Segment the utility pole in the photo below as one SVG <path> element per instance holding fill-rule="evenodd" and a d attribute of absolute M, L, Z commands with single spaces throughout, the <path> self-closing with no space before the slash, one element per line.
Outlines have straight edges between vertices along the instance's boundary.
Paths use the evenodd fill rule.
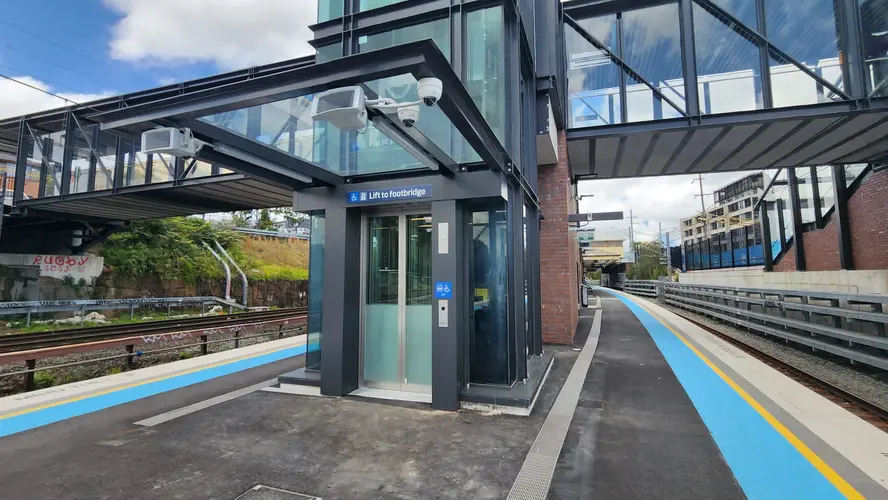
<path fill-rule="evenodd" d="M 666 237 L 666 251 L 667 271 L 668 281 L 672 282 L 672 276 L 671 253 L 670 238 L 670 234 L 667 230 Z"/>
<path fill-rule="evenodd" d="M 701 220 L 703 224 L 703 235 L 704 239 L 708 238 L 708 220 L 705 207 L 705 197 L 703 189 L 703 183 L 702 174 L 698 172 L 698 179 L 700 192 L 701 210 Z"/>
<path fill-rule="evenodd" d="M 629 220 L 630 218 L 629 230 L 630 244 L 630 248 L 633 254 L 633 259 L 637 260 L 637 249 L 635 245 L 634 234 L 634 221 L 635 217 L 632 210 L 630 208 L 630 213 Z"/>

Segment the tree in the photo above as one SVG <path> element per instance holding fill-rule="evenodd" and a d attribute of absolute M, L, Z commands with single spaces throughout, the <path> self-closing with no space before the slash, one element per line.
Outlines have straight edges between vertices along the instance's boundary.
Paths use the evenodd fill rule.
<path fill-rule="evenodd" d="M 144 276 L 154 276 L 164 279 L 179 279 L 193 283 L 204 277 L 219 277 L 223 274 L 220 265 L 203 246 L 204 241 L 211 245 L 215 239 L 237 260 L 242 261 L 242 253 L 238 244 L 242 236 L 232 231 L 216 229 L 209 223 L 198 218 L 188 217 L 135 221 L 123 230 L 109 237 L 101 250 L 106 264 L 120 274 L 133 277 Z"/>
<path fill-rule="evenodd" d="M 661 241 L 651 241 L 653 242 L 636 243 L 636 260 L 627 272 L 629 278 L 635 280 L 655 280 L 662 276 L 667 276 L 667 267 L 664 260 L 663 245 Z"/>
<path fill-rule="evenodd" d="M 307 217 L 304 213 L 297 212 L 291 207 L 281 207 L 269 209 L 271 213 L 281 217 L 289 222 L 294 223 L 298 223 L 303 221 L 307 219 Z"/>
<path fill-rule="evenodd" d="M 271 230 L 275 229 L 274 221 L 272 219 L 270 215 L 269 209 L 261 209 L 258 224 L 258 229 L 265 230 Z"/>

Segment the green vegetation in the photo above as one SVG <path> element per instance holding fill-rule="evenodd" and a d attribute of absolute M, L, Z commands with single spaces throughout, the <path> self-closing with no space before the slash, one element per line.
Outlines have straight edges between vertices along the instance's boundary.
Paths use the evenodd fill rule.
<path fill-rule="evenodd" d="M 266 240 L 247 238 L 231 230 L 215 228 L 206 221 L 196 218 L 170 218 L 134 222 L 125 229 L 111 236 L 102 249 L 105 264 L 115 272 L 127 277 L 156 276 L 162 279 L 180 279 L 188 283 L 195 283 L 201 279 L 218 279 L 224 277 L 224 271 L 221 265 L 203 245 L 204 241 L 213 246 L 213 240 L 218 241 L 247 274 L 251 280 L 307 280 L 307 242 L 300 240 L 291 241 L 274 238 Z M 260 226 L 265 219 L 266 225 L 272 221 L 269 212 L 265 209 L 260 216 Z"/>
<path fill-rule="evenodd" d="M 220 277 L 224 274 L 219 264 L 203 246 L 202 241 L 210 243 L 215 239 L 236 258 L 239 256 L 238 244 L 239 236 L 230 231 L 214 229 L 209 223 L 197 218 L 168 218 L 134 222 L 125 229 L 109 237 L 102 250 L 106 265 L 122 275 L 133 277 L 144 276 L 156 276 L 162 279 L 180 279 L 189 283 L 196 283 L 200 278 L 211 277 Z"/>
<path fill-rule="evenodd" d="M 79 323 L 67 324 L 35 324 L 25 327 L 25 320 L 9 321 L 9 328 L 15 330 L 15 333 L 35 333 L 73 329 L 81 327 Z M 136 318 L 132 320 L 128 317 L 112 318 L 103 323 L 99 323 L 87 320 L 83 325 L 84 328 L 114 324 L 116 325 L 121 324 L 140 323 L 140 318 Z"/>
<path fill-rule="evenodd" d="M 636 262 L 631 265 L 627 272 L 627 278 L 634 280 L 656 280 L 663 276 L 667 276 L 667 268 L 663 251 L 663 244 L 657 240 L 652 242 L 636 243 Z"/>
<path fill-rule="evenodd" d="M 34 373 L 34 383 L 36 388 L 39 389 L 49 387 L 53 385 L 55 379 L 53 375 L 48 371 L 41 370 Z"/>

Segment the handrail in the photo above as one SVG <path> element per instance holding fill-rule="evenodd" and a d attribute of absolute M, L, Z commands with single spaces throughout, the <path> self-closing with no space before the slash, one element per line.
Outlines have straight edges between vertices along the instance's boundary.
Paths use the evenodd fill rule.
<path fill-rule="evenodd" d="M 87 310 L 111 310 L 162 304 L 169 306 L 200 303 L 205 304 L 215 303 L 244 309 L 242 305 L 232 303 L 221 298 L 213 296 L 197 296 L 195 297 L 160 297 L 138 298 L 108 299 L 85 299 L 24 301 L 0 302 L 0 316 L 6 315 L 49 312 L 76 311 Z"/>
<path fill-rule="evenodd" d="M 654 298 L 663 303 L 715 318 L 729 324 L 796 343 L 816 350 L 826 351 L 849 360 L 888 370 L 888 338 L 885 333 L 888 326 L 888 295 L 805 290 L 778 289 L 667 282 L 647 280 L 627 280 L 624 284 L 625 291 L 637 295 Z"/>
<path fill-rule="evenodd" d="M 220 255 L 211 248 L 205 241 L 200 242 L 205 246 L 210 253 L 221 263 L 224 269 L 226 274 L 225 297 L 226 300 L 231 300 L 230 292 L 231 286 L 231 272 L 229 267 L 227 263 L 222 259 Z"/>
<path fill-rule="evenodd" d="M 247 307 L 248 297 L 248 280 L 246 275 L 239 266 L 236 262 L 222 246 L 218 241 L 214 239 L 213 241 L 218 249 L 227 260 L 231 263 L 241 276 L 242 280 L 242 304 Z"/>

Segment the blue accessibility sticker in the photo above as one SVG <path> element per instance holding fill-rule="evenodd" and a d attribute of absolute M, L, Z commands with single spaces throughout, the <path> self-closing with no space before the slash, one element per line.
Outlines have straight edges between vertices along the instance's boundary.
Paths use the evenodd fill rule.
<path fill-rule="evenodd" d="M 435 290 L 434 294 L 435 298 L 443 299 L 452 298 L 453 290 L 453 286 L 452 282 L 435 282 Z"/>

